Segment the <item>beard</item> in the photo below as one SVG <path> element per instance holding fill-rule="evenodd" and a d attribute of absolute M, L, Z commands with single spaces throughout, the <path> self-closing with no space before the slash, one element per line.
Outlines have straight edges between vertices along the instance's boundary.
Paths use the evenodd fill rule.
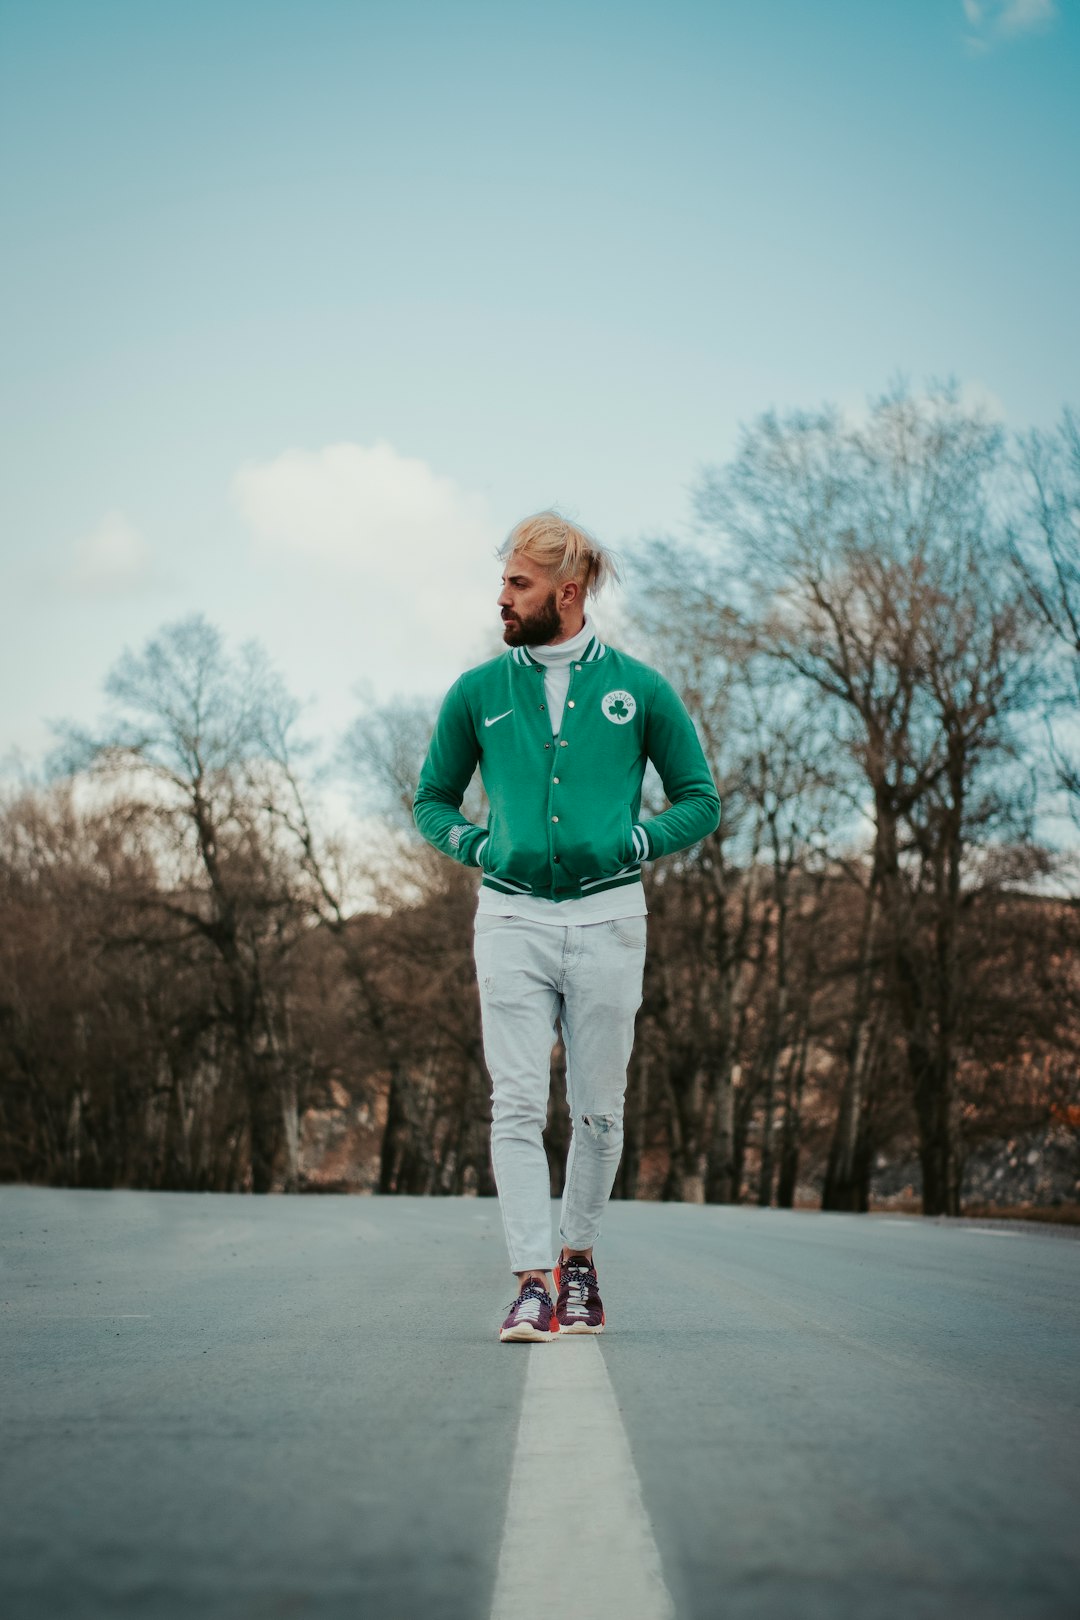
<path fill-rule="evenodd" d="M 535 646 L 547 644 L 560 632 L 561 622 L 556 605 L 556 594 L 553 589 L 549 598 L 534 614 L 516 619 L 504 619 L 503 641 L 511 646 Z"/>

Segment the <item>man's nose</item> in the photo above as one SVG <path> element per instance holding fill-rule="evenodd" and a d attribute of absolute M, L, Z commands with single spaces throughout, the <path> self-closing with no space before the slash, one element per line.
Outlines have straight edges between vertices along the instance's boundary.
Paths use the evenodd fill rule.
<path fill-rule="evenodd" d="M 497 598 L 497 604 L 501 607 L 510 606 L 513 600 L 512 595 L 505 586 Z"/>

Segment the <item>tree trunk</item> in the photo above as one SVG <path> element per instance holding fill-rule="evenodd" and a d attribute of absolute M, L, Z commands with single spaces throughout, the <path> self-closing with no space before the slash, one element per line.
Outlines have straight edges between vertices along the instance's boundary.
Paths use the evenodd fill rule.
<path fill-rule="evenodd" d="M 299 1150 L 300 1118 L 295 1074 L 287 1072 L 281 1075 L 279 1082 L 284 1148 L 284 1179 L 283 1192 L 294 1193 L 299 1189 L 300 1177 Z"/>
<path fill-rule="evenodd" d="M 846 1071 L 837 1121 L 830 1146 L 821 1204 L 822 1210 L 867 1212 L 869 1205 L 868 1169 L 870 1156 L 866 1135 L 867 1111 L 866 1102 L 867 1056 L 864 1042 L 856 1062 Z"/>
<path fill-rule="evenodd" d="M 688 1079 L 685 1071 L 677 1068 L 669 1072 L 668 1082 L 673 1105 L 671 1158 L 665 1196 L 673 1201 L 700 1203 L 705 1201 L 706 1179 L 706 1155 L 703 1137 L 705 1085 L 701 1072 L 696 1066 Z"/>
<path fill-rule="evenodd" d="M 909 1066 L 915 1080 L 915 1107 L 920 1136 L 919 1151 L 923 1182 L 922 1207 L 924 1215 L 958 1216 L 960 1212 L 958 1167 L 954 1147 L 951 1115 L 952 1095 L 951 1076 L 945 1066 L 922 1047 L 909 1043 Z"/>
<path fill-rule="evenodd" d="M 732 1163 L 732 1202 L 740 1202 L 745 1174 L 746 1150 L 761 1082 L 759 1072 L 753 1068 L 749 1072 L 743 1071 L 740 1084 L 734 1099 L 734 1117 Z"/>
<path fill-rule="evenodd" d="M 405 1094 L 406 1084 L 395 1063 L 390 1070 L 387 1111 L 380 1152 L 380 1170 L 378 1190 L 382 1195 L 407 1192 L 414 1173 L 412 1162 L 412 1132 Z"/>
<path fill-rule="evenodd" d="M 736 1201 L 734 1103 L 734 1088 L 731 1061 L 722 1060 L 717 1070 L 713 1084 L 713 1123 L 705 1186 L 706 1202 L 729 1204 Z"/>
<path fill-rule="evenodd" d="M 806 1073 L 806 1063 L 809 1039 L 809 1022 L 805 1021 L 796 1059 L 788 1066 L 785 1090 L 785 1107 L 781 1141 L 777 1203 L 779 1208 L 793 1208 L 797 1181 L 800 1150 L 801 1112 Z"/>
<path fill-rule="evenodd" d="M 880 831 L 876 840 L 873 870 L 869 881 L 859 937 L 854 1006 L 846 1053 L 845 1069 L 835 1130 L 831 1139 L 822 1197 L 822 1210 L 865 1212 L 868 1208 L 868 1188 L 860 1168 L 870 1163 L 865 1141 L 866 1106 L 865 1089 L 870 1041 L 870 998 L 874 944 L 877 921 L 878 886 L 880 878 L 883 845 L 887 842 Z"/>
<path fill-rule="evenodd" d="M 627 1103 L 624 1119 L 624 1143 L 623 1154 L 615 1184 L 614 1196 L 627 1200 L 634 1200 L 638 1195 L 641 1165 L 645 1150 L 649 1094 L 649 1077 L 651 1054 L 646 1043 L 631 1061 L 630 1075 L 632 1083 L 628 1088 Z"/>
<path fill-rule="evenodd" d="M 249 1112 L 251 1162 L 251 1191 L 256 1194 L 267 1194 L 273 1191 L 282 1131 L 281 1117 L 276 1090 L 266 1065 L 250 1054 L 245 1054 L 248 1108 Z"/>
<path fill-rule="evenodd" d="M 775 1131 L 776 1073 L 786 1025 L 788 996 L 782 949 L 779 955 L 782 976 L 771 1013 L 771 1024 L 763 1080 L 762 1129 L 758 1195 L 758 1207 L 771 1206 L 775 1165 Z M 783 916 L 782 912 L 778 932 L 782 939 Z"/>
<path fill-rule="evenodd" d="M 774 1122 L 775 1100 L 775 1058 L 771 1053 L 764 1079 L 762 1110 L 762 1130 L 757 1203 L 759 1207 L 770 1207 L 772 1200 L 774 1169 Z"/>

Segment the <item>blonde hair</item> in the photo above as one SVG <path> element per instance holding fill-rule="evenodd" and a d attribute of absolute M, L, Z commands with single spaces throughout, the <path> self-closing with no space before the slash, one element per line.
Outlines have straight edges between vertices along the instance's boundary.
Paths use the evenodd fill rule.
<path fill-rule="evenodd" d="M 499 550 L 498 555 L 504 562 L 516 553 L 528 558 L 548 572 L 557 584 L 571 578 L 580 584 L 584 595 L 594 595 L 610 582 L 618 581 L 619 573 L 613 557 L 587 532 L 552 508 L 524 518 L 516 524 Z"/>

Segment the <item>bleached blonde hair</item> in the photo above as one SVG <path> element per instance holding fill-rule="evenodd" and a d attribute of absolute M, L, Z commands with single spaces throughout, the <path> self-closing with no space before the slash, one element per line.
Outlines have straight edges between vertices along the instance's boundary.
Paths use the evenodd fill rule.
<path fill-rule="evenodd" d="M 594 595 L 608 584 L 619 580 L 618 568 L 611 554 L 586 531 L 552 508 L 525 517 L 515 525 L 497 553 L 504 562 L 516 553 L 526 557 L 547 571 L 557 584 L 571 578 L 580 584 L 585 596 Z"/>

